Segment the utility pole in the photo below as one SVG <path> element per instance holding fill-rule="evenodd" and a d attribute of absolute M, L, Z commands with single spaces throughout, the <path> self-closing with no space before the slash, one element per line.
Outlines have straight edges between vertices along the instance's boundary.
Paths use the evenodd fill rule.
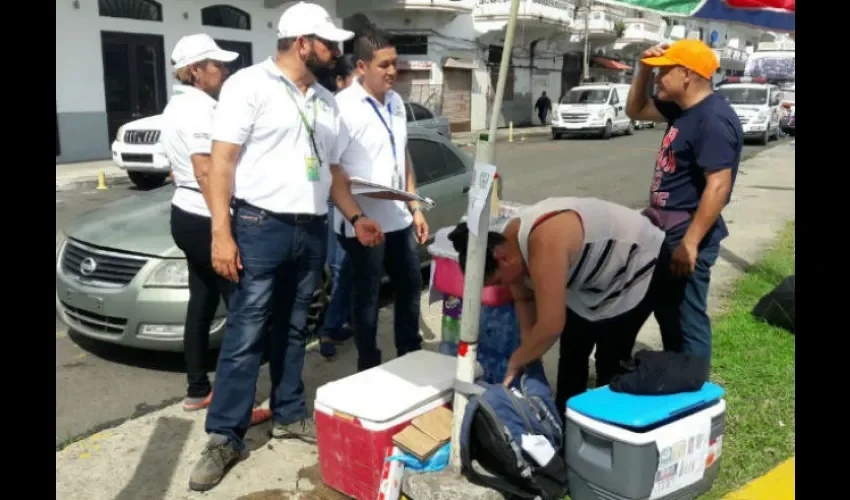
<path fill-rule="evenodd" d="M 481 212 L 478 223 L 477 234 L 470 232 L 465 269 L 463 296 L 463 313 L 461 317 L 461 331 L 457 363 L 456 380 L 461 383 L 472 384 L 477 360 L 480 314 L 490 214 L 490 196 Z M 509 15 L 489 126 L 489 133 L 480 135 L 477 145 L 475 163 L 495 165 L 495 148 L 497 127 L 510 65 L 516 22 L 520 0 L 511 0 Z M 455 390 L 453 405 L 453 423 L 450 452 L 450 466 L 460 471 L 460 429 L 468 398 L 461 390 Z M 473 176 L 472 184 L 479 180 Z"/>
<path fill-rule="evenodd" d="M 583 0 L 585 13 L 584 24 L 584 41 L 583 56 L 582 79 L 582 83 L 590 78 L 589 72 L 589 21 L 590 17 L 592 0 Z"/>

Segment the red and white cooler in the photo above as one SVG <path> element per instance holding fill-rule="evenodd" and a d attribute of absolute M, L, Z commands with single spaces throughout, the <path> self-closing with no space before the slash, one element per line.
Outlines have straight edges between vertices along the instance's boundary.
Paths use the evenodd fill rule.
<path fill-rule="evenodd" d="M 450 404 L 453 397 L 452 385 L 456 372 L 456 358 L 435 352 L 420 350 L 395 359 L 379 366 L 318 387 L 314 404 L 320 466 L 323 482 L 328 486 L 358 500 L 374 500 L 378 497 L 384 461 L 388 450 L 393 447 L 392 438 L 416 417 L 437 407 Z"/>

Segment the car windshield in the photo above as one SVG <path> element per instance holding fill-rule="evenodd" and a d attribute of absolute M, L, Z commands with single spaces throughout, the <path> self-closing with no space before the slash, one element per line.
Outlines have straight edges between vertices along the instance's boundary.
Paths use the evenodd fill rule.
<path fill-rule="evenodd" d="M 562 103 L 567 104 L 603 104 L 607 103 L 610 90 L 608 89 L 574 89 L 567 92 L 562 100 Z"/>
<path fill-rule="evenodd" d="M 734 87 L 720 87 L 719 90 L 722 95 L 733 105 L 739 104 L 754 105 L 758 105 L 765 104 L 767 100 L 767 93 L 766 89 L 760 88 Z"/>

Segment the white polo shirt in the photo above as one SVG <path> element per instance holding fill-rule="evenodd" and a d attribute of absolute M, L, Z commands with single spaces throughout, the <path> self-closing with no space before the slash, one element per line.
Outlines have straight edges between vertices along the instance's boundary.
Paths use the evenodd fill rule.
<path fill-rule="evenodd" d="M 330 164 L 338 162 L 337 138 L 346 134 L 340 123 L 338 108 L 332 94 L 318 83 L 313 83 L 304 95 L 276 66 L 273 59 L 269 59 L 234 73 L 225 83 L 219 97 L 213 124 L 213 140 L 243 145 L 235 170 L 234 197 L 271 212 L 325 215 L 328 209 L 327 202 L 331 183 Z M 318 175 L 312 180 L 308 171 L 308 158 L 318 156 Z M 299 109 L 313 132 L 315 151 Z"/>
<path fill-rule="evenodd" d="M 201 192 L 195 191 L 199 189 L 191 159 L 194 154 L 210 154 L 212 125 L 216 101 L 204 91 L 188 85 L 176 85 L 171 99 L 163 112 L 162 142 L 174 173 L 174 184 L 178 186 L 172 199 L 172 204 L 188 212 L 210 218 L 210 213 Z M 179 188 L 185 186 L 192 189 Z"/>
<path fill-rule="evenodd" d="M 393 89 L 386 93 L 384 105 L 371 97 L 356 79 L 350 86 L 335 95 L 344 127 L 348 132 L 347 136 L 339 138 L 340 164 L 350 177 L 358 177 L 392 187 L 394 176 L 398 176 L 403 190 L 406 186 L 405 168 L 407 141 L 407 129 L 406 110 L 402 99 Z M 355 198 L 366 215 L 380 224 L 384 233 L 405 229 L 412 224 L 412 216 L 405 202 L 373 199 L 358 194 Z M 344 219 L 339 210 L 335 208 L 334 221 L 334 231 L 340 233 L 340 221 Z M 345 236 L 354 237 L 353 226 L 345 221 Z M 387 127 L 391 127 L 395 144 L 395 156 Z"/>

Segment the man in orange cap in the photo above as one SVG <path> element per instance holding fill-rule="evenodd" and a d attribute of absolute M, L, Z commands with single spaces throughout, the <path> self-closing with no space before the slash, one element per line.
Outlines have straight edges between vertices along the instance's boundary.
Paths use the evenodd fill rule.
<path fill-rule="evenodd" d="M 711 358 L 711 328 L 707 310 L 707 299 L 711 268 L 718 257 L 720 241 L 729 234 L 720 212 L 729 200 L 737 173 L 743 145 L 743 132 L 737 114 L 722 96 L 713 92 L 711 79 L 719 67 L 719 61 L 711 48 L 700 40 L 681 40 L 672 44 L 653 47 L 644 52 L 639 70 L 632 83 L 626 106 L 626 113 L 632 120 L 649 120 L 669 123 L 657 157 L 650 193 L 650 207 L 644 212 L 666 232 L 666 242 L 672 252 L 671 277 L 655 313 L 658 320 L 665 349 Z M 650 100 L 649 84 L 653 68 L 658 68 L 655 80 L 657 95 Z"/>

